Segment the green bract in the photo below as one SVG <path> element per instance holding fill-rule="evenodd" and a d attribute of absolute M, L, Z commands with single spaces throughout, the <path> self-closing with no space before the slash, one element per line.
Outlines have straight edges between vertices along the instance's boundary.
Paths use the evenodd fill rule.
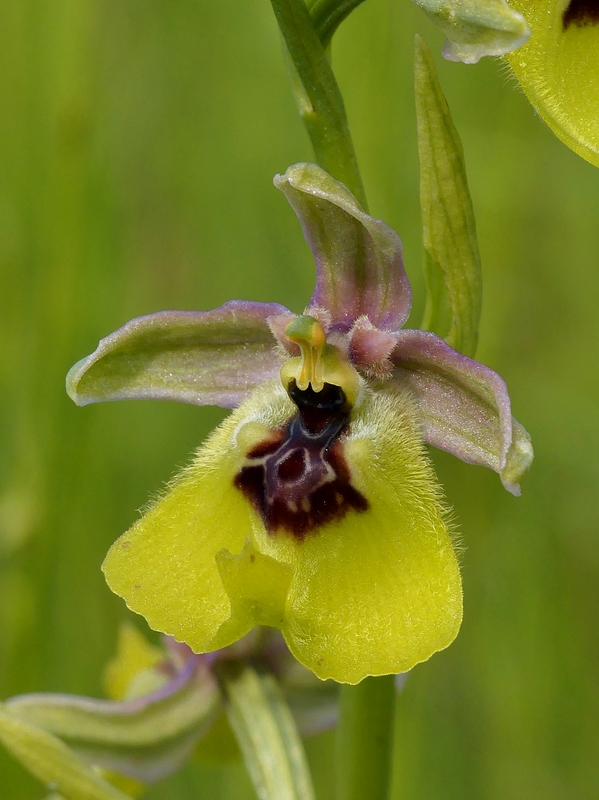
<path fill-rule="evenodd" d="M 410 291 L 403 265 L 400 238 L 388 226 L 366 214 L 349 191 L 314 164 L 297 164 L 275 179 L 298 215 L 317 264 L 317 288 L 304 315 L 297 316 L 281 306 L 234 301 L 212 312 L 166 312 L 135 320 L 102 341 L 97 351 L 74 367 L 68 378 L 68 392 L 78 403 L 151 396 L 236 407 L 164 493 L 112 547 L 103 566 L 109 586 L 154 627 L 203 652 L 225 647 L 259 624 L 279 628 L 294 656 L 320 677 L 354 684 L 366 676 L 403 672 L 450 644 L 459 629 L 462 613 L 461 581 L 445 504 L 425 449 L 427 443 L 446 449 L 466 461 L 492 467 L 514 495 L 532 458 L 529 436 L 512 417 L 506 386 L 496 373 L 457 351 L 432 332 L 402 329 L 410 310 Z"/>
<path fill-rule="evenodd" d="M 459 351 L 469 356 L 474 356 L 477 345 L 482 296 L 479 255 L 474 214 L 468 186 L 462 146 L 435 72 L 433 59 L 421 38 L 416 36 L 415 79 L 420 169 L 420 189 L 423 233 L 424 271 L 428 292 L 423 327 L 438 334 Z"/>

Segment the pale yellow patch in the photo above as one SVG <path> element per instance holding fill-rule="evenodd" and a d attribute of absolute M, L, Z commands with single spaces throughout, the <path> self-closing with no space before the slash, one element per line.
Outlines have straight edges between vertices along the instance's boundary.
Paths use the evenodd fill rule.
<path fill-rule="evenodd" d="M 136 692 L 134 686 L 139 683 L 139 676 L 149 676 L 156 671 L 152 669 L 166 657 L 161 649 L 154 646 L 130 623 L 122 623 L 119 632 L 116 655 L 107 665 L 104 675 L 104 690 L 107 697 L 113 700 L 129 699 L 145 692 Z M 167 678 L 156 673 L 152 690 L 166 682 Z"/>
<path fill-rule="evenodd" d="M 284 621 L 286 599 L 292 576 L 292 568 L 269 556 L 263 554 L 256 549 L 249 536 L 241 553 L 234 555 L 225 550 L 216 555 L 217 564 L 223 583 L 231 602 L 231 616 L 221 627 L 212 644 L 216 648 L 227 646 L 241 637 L 257 625 L 281 627 Z"/>

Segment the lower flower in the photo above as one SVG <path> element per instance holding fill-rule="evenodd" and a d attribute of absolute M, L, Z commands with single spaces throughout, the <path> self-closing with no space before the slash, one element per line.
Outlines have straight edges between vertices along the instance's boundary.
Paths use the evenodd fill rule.
<path fill-rule="evenodd" d="M 287 727 L 297 748 L 299 742 L 292 719 L 301 735 L 310 735 L 331 728 L 337 723 L 337 685 L 331 682 L 320 682 L 292 658 L 277 632 L 257 630 L 232 646 L 207 655 L 194 655 L 188 647 L 167 637 L 160 648 L 152 645 L 129 623 L 120 629 L 118 651 L 105 672 L 105 689 L 109 700 L 66 694 L 42 693 L 19 695 L 0 703 L 0 741 L 38 779 L 53 786 L 67 800 L 90 798 L 97 800 L 123 800 L 141 795 L 149 785 L 179 770 L 189 758 L 205 763 L 222 763 L 242 757 L 230 723 L 231 705 L 227 699 L 233 683 L 243 674 L 254 690 L 261 685 L 268 690 L 271 703 L 288 718 Z M 257 733 L 264 718 L 257 714 L 246 724 Z M 278 723 L 265 712 L 272 729 Z"/>

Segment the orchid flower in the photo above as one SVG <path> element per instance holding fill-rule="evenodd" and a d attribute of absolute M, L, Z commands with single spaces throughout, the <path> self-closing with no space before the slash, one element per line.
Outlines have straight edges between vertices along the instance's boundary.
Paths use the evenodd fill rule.
<path fill-rule="evenodd" d="M 292 654 L 319 677 L 355 684 L 366 676 L 405 672 L 453 642 L 463 617 L 461 580 L 450 517 L 424 445 L 434 445 L 467 462 L 495 469 L 507 490 L 519 495 L 519 481 L 532 460 L 530 437 L 512 416 L 506 384 L 493 370 L 458 352 L 432 332 L 402 328 L 410 313 L 411 295 L 398 235 L 383 222 L 366 214 L 349 191 L 314 164 L 297 164 L 275 179 L 297 215 L 316 262 L 316 289 L 304 313 L 298 316 L 279 304 L 233 301 L 208 312 L 163 312 L 135 319 L 101 341 L 96 351 L 71 368 L 67 381 L 69 395 L 79 405 L 108 400 L 154 398 L 235 409 L 198 450 L 192 462 L 110 550 L 103 566 L 108 585 L 153 627 L 203 653 L 229 646 L 258 624 L 280 628 Z"/>
<path fill-rule="evenodd" d="M 205 655 L 196 655 L 186 646 L 166 636 L 162 647 L 151 645 L 134 626 L 125 623 L 120 630 L 117 654 L 105 670 L 106 699 L 54 693 L 35 693 L 15 696 L 0 704 L 0 740 L 33 774 L 47 784 L 55 784 L 66 798 L 92 797 L 96 800 L 120 800 L 141 794 L 146 786 L 177 771 L 189 758 L 212 761 L 217 753 L 220 761 L 241 755 L 225 714 L 227 682 L 221 674 L 222 667 L 255 665 L 279 686 L 283 704 L 287 703 L 301 734 L 310 735 L 334 726 L 338 717 L 336 683 L 322 683 L 293 659 L 277 631 L 257 630 L 228 648 Z"/>

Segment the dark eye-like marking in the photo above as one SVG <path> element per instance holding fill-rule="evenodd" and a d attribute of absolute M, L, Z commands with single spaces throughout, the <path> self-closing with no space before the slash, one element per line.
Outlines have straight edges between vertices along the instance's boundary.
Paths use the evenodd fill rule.
<path fill-rule="evenodd" d="M 572 23 L 580 27 L 599 23 L 599 0 L 571 0 L 563 14 L 562 20 L 564 32 Z"/>
<path fill-rule="evenodd" d="M 278 434 L 254 447 L 247 455 L 246 463 L 235 477 L 235 484 L 252 502 L 260 514 L 269 534 L 284 529 L 300 540 L 309 532 L 335 519 L 341 519 L 349 510 L 366 511 L 369 502 L 351 484 L 351 476 L 344 457 L 342 435 L 347 427 L 349 412 L 343 389 L 329 383 L 317 394 L 311 387 L 301 392 L 293 381 L 288 393 L 299 409 Z"/>

